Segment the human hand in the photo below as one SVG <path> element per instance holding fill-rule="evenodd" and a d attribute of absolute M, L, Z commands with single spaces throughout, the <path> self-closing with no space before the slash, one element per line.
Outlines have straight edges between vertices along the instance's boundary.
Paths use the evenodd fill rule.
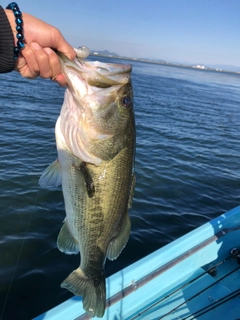
<path fill-rule="evenodd" d="M 22 76 L 29 78 L 35 78 L 38 76 L 45 78 L 50 78 L 56 81 L 61 85 L 66 85 L 66 81 L 61 71 L 60 62 L 58 56 L 52 49 L 59 51 L 66 55 L 71 61 L 76 55 L 74 50 L 63 37 L 60 31 L 56 28 L 26 13 L 22 13 L 24 32 L 24 37 L 25 47 L 22 49 L 16 62 L 15 69 L 20 72 Z M 15 18 L 11 10 L 5 10 L 13 32 L 15 44 L 16 45 L 17 40 L 16 36 L 17 32 L 16 29 Z"/>

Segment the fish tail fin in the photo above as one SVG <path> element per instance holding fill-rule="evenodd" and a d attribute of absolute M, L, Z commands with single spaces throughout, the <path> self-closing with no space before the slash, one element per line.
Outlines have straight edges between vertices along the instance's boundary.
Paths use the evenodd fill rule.
<path fill-rule="evenodd" d="M 104 315 L 106 304 L 106 295 L 105 276 L 98 277 L 100 278 L 92 279 L 88 278 L 80 268 L 75 270 L 62 282 L 61 287 L 67 289 L 73 293 L 78 296 L 82 296 L 82 301 L 84 310 L 89 314 L 100 318 Z"/>

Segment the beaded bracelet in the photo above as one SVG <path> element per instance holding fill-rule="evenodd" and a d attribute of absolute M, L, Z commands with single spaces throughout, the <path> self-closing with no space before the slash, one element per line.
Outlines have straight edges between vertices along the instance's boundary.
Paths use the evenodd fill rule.
<path fill-rule="evenodd" d="M 16 2 L 12 2 L 5 8 L 7 9 L 11 9 L 13 12 L 16 19 L 16 21 L 15 19 L 17 35 L 16 36 L 18 40 L 17 42 L 17 46 L 14 47 L 14 60 L 17 60 L 18 58 L 18 54 L 19 54 L 21 49 L 23 49 L 25 45 L 23 41 L 24 40 L 23 29 L 23 24 L 22 13 L 19 9 L 18 5 Z"/>

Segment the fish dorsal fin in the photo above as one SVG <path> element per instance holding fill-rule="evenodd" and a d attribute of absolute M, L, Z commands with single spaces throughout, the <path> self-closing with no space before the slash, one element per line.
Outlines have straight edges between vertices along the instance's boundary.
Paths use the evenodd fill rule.
<path fill-rule="evenodd" d="M 62 183 L 62 177 L 61 166 L 57 158 L 50 166 L 49 166 L 44 170 L 39 180 L 39 185 L 45 188 L 48 187 L 57 187 L 61 185 Z"/>
<path fill-rule="evenodd" d="M 132 180 L 132 183 L 129 196 L 128 204 L 128 208 L 131 208 L 132 204 L 132 201 L 134 193 L 135 186 L 136 182 L 136 177 L 134 173 Z"/>
<path fill-rule="evenodd" d="M 107 253 L 107 257 L 109 260 L 113 260 L 117 258 L 123 249 L 126 245 L 128 241 L 130 233 L 131 228 L 131 224 L 129 216 L 127 211 L 124 217 L 124 219 L 121 224 L 119 232 L 117 236 L 111 240 L 108 246 Z"/>

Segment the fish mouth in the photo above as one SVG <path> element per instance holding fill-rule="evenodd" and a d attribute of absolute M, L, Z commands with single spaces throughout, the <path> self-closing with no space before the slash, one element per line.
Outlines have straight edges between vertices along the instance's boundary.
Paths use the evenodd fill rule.
<path fill-rule="evenodd" d="M 88 80 L 88 84 L 93 86 L 100 87 L 109 87 L 111 86 L 124 84 L 128 83 L 130 78 L 130 74 L 132 70 L 132 66 L 129 64 L 117 64 L 107 63 L 109 64 L 98 62 L 100 61 L 96 61 L 92 63 L 87 62 L 83 62 L 90 67 L 94 65 L 95 71 L 95 77 L 93 78 L 89 78 Z"/>
<path fill-rule="evenodd" d="M 76 57 L 73 61 L 69 60 L 66 56 L 61 53 L 58 53 L 61 63 L 62 67 L 62 71 L 66 78 L 68 85 L 72 88 L 72 83 L 75 77 L 77 77 L 92 87 L 101 88 L 109 88 L 115 86 L 127 84 L 130 80 L 131 70 L 132 72 L 132 65 L 128 64 L 103 63 L 98 61 L 85 61 L 78 57 Z"/>

